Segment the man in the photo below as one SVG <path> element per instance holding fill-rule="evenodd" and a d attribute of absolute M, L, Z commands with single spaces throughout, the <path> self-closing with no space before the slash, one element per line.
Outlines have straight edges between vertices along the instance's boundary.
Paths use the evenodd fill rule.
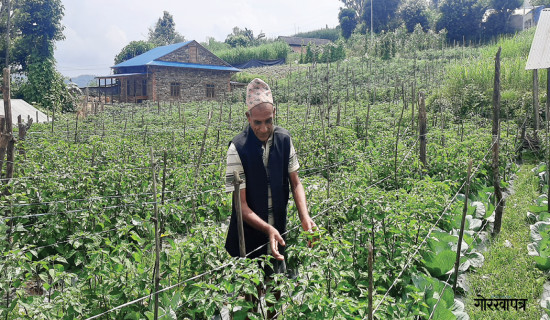
<path fill-rule="evenodd" d="M 304 189 L 298 176 L 299 165 L 289 132 L 283 128 L 273 125 L 275 109 L 270 88 L 264 81 L 257 78 L 248 83 L 246 102 L 248 110 L 245 114 L 250 125 L 232 140 L 227 153 L 226 192 L 233 191 L 233 171 L 237 170 L 244 182 L 240 187 L 240 193 L 246 251 L 249 258 L 255 258 L 266 254 L 271 255 L 276 259 L 273 269 L 266 268 L 266 277 L 274 273 L 285 273 L 284 252 L 284 234 L 286 230 L 287 214 L 287 205 L 289 198 L 289 183 L 291 188 L 303 229 L 310 232 L 317 227 L 308 213 Z M 230 255 L 235 257 L 239 256 L 239 245 L 235 204 L 234 205 L 225 246 Z M 264 246 L 268 241 L 270 245 Z"/>

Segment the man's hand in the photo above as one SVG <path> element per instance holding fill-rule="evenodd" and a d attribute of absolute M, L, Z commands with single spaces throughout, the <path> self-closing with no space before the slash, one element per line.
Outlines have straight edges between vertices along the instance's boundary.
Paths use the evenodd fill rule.
<path fill-rule="evenodd" d="M 308 216 L 309 217 L 305 218 L 301 221 L 304 231 L 311 233 L 315 233 L 313 232 L 317 231 L 317 226 L 313 220 Z M 316 242 L 320 239 L 316 238 L 312 238 L 314 239 L 308 241 L 308 247 L 312 248 L 314 246 L 314 242 Z"/>
<path fill-rule="evenodd" d="M 277 229 L 273 227 L 271 227 L 268 234 L 269 238 L 269 242 L 271 247 L 272 254 L 275 259 L 283 261 L 284 260 L 284 256 L 280 254 L 278 250 L 278 246 L 279 244 L 283 246 L 285 246 L 286 245 L 283 239 Z"/>

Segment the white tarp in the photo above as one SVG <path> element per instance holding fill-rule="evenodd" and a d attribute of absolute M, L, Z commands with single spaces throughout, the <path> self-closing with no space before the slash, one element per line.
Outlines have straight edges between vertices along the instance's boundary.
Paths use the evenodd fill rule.
<path fill-rule="evenodd" d="M 525 69 L 527 70 L 540 69 L 550 68 L 550 9 L 545 9 L 541 11 L 541 12 L 534 38 L 531 46 L 529 55 Z"/>
<path fill-rule="evenodd" d="M 40 111 L 25 101 L 21 99 L 11 99 L 12 115 L 12 124 L 16 126 L 18 122 L 18 116 L 21 115 L 23 122 L 27 123 L 28 116 L 33 117 L 33 122 L 37 123 L 37 111 L 38 113 L 38 122 L 47 122 L 47 115 Z M 3 99 L 0 99 L 0 115 L 4 115 L 4 103 Z"/>

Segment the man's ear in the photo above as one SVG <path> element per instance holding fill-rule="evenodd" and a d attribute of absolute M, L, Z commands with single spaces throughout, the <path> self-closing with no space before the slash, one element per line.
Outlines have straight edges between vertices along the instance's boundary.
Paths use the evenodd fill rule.
<path fill-rule="evenodd" d="M 249 118 L 250 120 L 250 111 L 246 111 L 245 114 L 248 120 Z"/>

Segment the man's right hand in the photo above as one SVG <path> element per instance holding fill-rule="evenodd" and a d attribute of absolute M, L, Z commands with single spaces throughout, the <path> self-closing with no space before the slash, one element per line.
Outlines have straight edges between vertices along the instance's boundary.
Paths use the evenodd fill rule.
<path fill-rule="evenodd" d="M 283 261 L 284 260 L 284 256 L 283 255 L 279 253 L 278 246 L 279 244 L 283 246 L 285 246 L 286 245 L 283 239 L 277 229 L 271 226 L 268 236 L 269 236 L 269 241 L 271 248 L 272 254 L 275 259 Z"/>

